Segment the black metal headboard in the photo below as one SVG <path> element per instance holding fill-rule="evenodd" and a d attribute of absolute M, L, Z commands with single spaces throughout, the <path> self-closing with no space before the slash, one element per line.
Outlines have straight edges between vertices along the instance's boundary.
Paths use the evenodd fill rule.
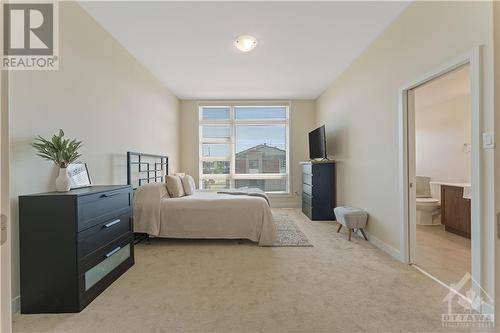
<path fill-rule="evenodd" d="M 164 175 L 168 175 L 168 156 L 133 152 L 127 152 L 127 184 L 132 185 L 134 189 L 146 183 L 157 182 L 164 182 Z"/>

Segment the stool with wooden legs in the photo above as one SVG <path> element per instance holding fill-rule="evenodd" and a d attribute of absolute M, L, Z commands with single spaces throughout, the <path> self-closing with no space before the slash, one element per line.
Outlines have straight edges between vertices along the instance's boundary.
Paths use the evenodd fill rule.
<path fill-rule="evenodd" d="M 348 240 L 351 241 L 352 233 L 356 229 L 360 230 L 365 240 L 368 240 L 364 231 L 364 229 L 366 226 L 368 218 L 368 214 L 363 210 L 357 208 L 341 206 L 334 208 L 334 212 L 336 217 L 336 221 L 340 224 L 338 228 L 337 233 L 341 230 L 343 226 L 349 229 L 348 236 Z"/>

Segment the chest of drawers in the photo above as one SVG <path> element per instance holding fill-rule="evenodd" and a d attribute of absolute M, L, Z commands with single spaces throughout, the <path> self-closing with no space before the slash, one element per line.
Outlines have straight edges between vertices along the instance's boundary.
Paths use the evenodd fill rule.
<path fill-rule="evenodd" d="M 312 220 L 335 220 L 334 209 L 336 206 L 336 181 L 335 162 L 331 161 L 323 162 L 305 162 L 301 163 L 302 169 L 302 210 L 304 214 Z"/>
<path fill-rule="evenodd" d="M 79 189 L 64 193 L 52 192 L 19 197 L 20 272 L 21 276 L 21 313 L 54 313 L 79 312 L 129 268 L 134 264 L 132 213 L 132 190 L 130 186 L 94 186 L 89 188 Z"/>

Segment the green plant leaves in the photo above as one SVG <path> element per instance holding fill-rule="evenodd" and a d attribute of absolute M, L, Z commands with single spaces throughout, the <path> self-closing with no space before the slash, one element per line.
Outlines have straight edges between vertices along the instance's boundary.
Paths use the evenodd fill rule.
<path fill-rule="evenodd" d="M 61 128 L 58 134 L 54 134 L 51 141 L 44 138 L 39 135 L 31 145 L 37 150 L 37 156 L 52 161 L 61 168 L 66 168 L 70 164 L 77 160 L 81 156 L 78 152 L 78 149 L 82 147 L 82 142 L 75 139 L 68 139 L 64 138 L 64 132 Z"/>

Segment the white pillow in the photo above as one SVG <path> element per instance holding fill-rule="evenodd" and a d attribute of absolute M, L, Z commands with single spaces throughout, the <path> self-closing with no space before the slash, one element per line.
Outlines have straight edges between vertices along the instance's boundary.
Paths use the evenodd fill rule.
<path fill-rule="evenodd" d="M 165 175 L 165 180 L 168 192 L 169 192 L 170 197 L 175 198 L 181 197 L 185 195 L 185 194 L 181 179 L 179 176 L 173 176 L 167 175 L 166 177 Z"/>
<path fill-rule="evenodd" d="M 186 195 L 192 195 L 196 189 L 196 187 L 195 182 L 193 177 L 189 175 L 184 175 L 186 176 L 181 177 L 181 179 L 184 191 Z"/>

